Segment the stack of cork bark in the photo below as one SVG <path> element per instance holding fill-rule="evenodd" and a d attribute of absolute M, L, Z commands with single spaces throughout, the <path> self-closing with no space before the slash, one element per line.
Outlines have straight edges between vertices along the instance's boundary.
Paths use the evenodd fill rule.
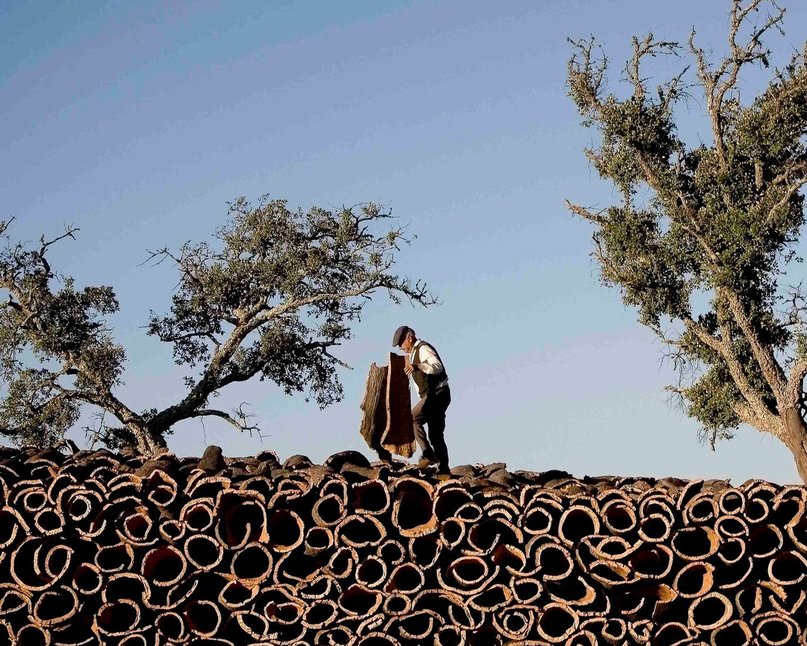
<path fill-rule="evenodd" d="M 225 459 L 213 450 L 201 460 L 169 456 L 150 462 L 105 452 L 84 452 L 68 457 L 54 451 L 0 449 L 0 644 L 40 645 L 265 644 L 332 645 L 459 644 L 640 644 L 777 645 L 807 643 L 805 488 L 751 481 L 737 487 L 725 482 L 613 478 L 577 479 L 562 473 L 508 472 L 502 464 L 457 467 L 446 482 L 402 464 L 369 464 L 361 454 L 345 451 L 316 466 L 302 455 L 280 462 L 271 451 L 246 459 Z"/>

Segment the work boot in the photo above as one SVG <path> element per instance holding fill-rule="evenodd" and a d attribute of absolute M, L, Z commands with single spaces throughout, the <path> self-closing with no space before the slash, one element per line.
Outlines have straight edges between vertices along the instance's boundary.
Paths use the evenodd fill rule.
<path fill-rule="evenodd" d="M 435 464 L 435 462 L 429 458 L 424 456 L 420 460 L 417 464 L 417 468 L 424 469 L 430 466 Z"/>
<path fill-rule="evenodd" d="M 379 460 L 386 462 L 392 462 L 392 457 L 391 452 L 383 448 L 379 448 L 377 451 Z"/>

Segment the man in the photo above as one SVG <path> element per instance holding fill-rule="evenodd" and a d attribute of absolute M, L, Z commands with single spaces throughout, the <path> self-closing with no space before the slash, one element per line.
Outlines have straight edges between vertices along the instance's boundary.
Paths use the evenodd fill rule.
<path fill-rule="evenodd" d="M 448 450 L 444 439 L 445 423 L 445 414 L 451 400 L 448 378 L 442 361 L 434 346 L 424 341 L 418 340 L 414 331 L 407 326 L 401 326 L 394 332 L 393 343 L 409 356 L 405 371 L 413 380 L 418 387 L 419 401 L 412 409 L 415 437 L 422 451 L 422 458 L 418 464 L 420 469 L 437 462 L 439 474 L 449 474 Z M 428 440 L 424 426 L 428 425 Z"/>

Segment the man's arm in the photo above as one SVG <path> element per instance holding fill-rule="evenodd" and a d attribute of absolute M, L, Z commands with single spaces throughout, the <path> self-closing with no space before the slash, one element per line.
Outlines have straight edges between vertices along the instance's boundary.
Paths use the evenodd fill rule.
<path fill-rule="evenodd" d="M 421 344 L 417 349 L 419 363 L 416 367 L 421 371 L 427 374 L 439 374 L 444 372 L 444 366 L 431 347 L 425 344 Z"/>

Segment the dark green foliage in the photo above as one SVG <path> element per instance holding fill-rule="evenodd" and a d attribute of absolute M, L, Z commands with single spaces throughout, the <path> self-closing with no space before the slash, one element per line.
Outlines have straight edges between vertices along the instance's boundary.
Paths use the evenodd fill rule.
<path fill-rule="evenodd" d="M 0 313 L 0 374 L 7 389 L 0 405 L 2 432 L 21 444 L 46 445 L 60 439 L 77 421 L 83 405 L 93 405 L 99 416 L 94 438 L 111 447 L 133 446 L 145 454 L 160 450 L 175 423 L 188 418 L 216 416 L 242 430 L 257 430 L 243 409 L 231 413 L 207 407 L 209 401 L 221 388 L 256 377 L 277 383 L 286 393 L 307 392 L 322 408 L 342 398 L 343 393 L 337 370 L 342 363 L 330 350 L 352 337 L 352 328 L 376 290 L 384 290 L 395 303 L 404 298 L 427 306 L 436 302 L 424 285 L 393 274 L 394 255 L 407 240 L 401 227 L 375 232 L 379 222 L 391 217 L 372 204 L 333 211 L 315 208 L 307 212 L 288 210 L 285 201 L 263 199 L 254 207 L 242 198 L 231 205 L 229 222 L 216 232 L 211 242 L 185 243 L 176 254 L 166 248 L 152 253 L 152 260 L 173 262 L 181 277 L 168 314 L 151 313 L 147 332 L 172 345 L 175 363 L 197 368 L 197 374 L 186 377 L 188 393 L 177 403 L 163 410 L 132 411 L 113 394 L 120 384 L 126 355 L 106 327 L 104 316 L 118 311 L 118 303 L 111 287 L 88 287 L 77 291 L 71 278 L 55 274 L 45 256 L 51 244 L 75 234 L 74 229 L 36 249 L 12 243 L 0 254 L 0 286 L 9 296 Z M 0 224 L 0 233 L 5 234 L 9 222 Z"/>
<path fill-rule="evenodd" d="M 804 374 L 804 327 L 801 288 L 786 289 L 780 284 L 790 263 L 797 259 L 794 249 L 804 222 L 804 196 L 800 190 L 807 181 L 807 70 L 803 54 L 794 57 L 785 69 L 774 73 L 768 87 L 749 104 L 741 102 L 738 87 L 739 70 L 750 64 L 768 65 L 770 52 L 762 46 L 762 36 L 771 29 L 778 29 L 784 14 L 773 1 L 733 1 L 729 29 L 730 52 L 725 59 L 712 65 L 691 37 L 687 47 L 648 38 L 634 41 L 634 55 L 625 67 L 630 95 L 622 98 L 604 91 L 608 60 L 598 56 L 594 40 L 576 42 L 568 70 L 568 90 L 586 124 L 599 130 L 601 147 L 586 152 L 601 177 L 612 182 L 622 195 L 621 204 L 597 211 L 570 204 L 572 212 L 595 223 L 595 251 L 604 283 L 620 288 L 625 303 L 637 308 L 640 321 L 665 339 L 681 372 L 681 384 L 670 389 L 682 397 L 690 414 L 701 422 L 710 438 L 729 435 L 743 421 L 775 434 L 782 410 L 799 406 Z M 697 86 L 703 94 L 695 98 L 704 106 L 712 128 L 712 141 L 690 147 L 678 135 L 675 109 Z M 639 69 L 649 56 L 682 53 L 686 48 L 693 64 L 652 92 Z M 766 5 L 773 12 L 759 25 L 751 22 Z M 739 34 L 750 30 L 750 37 L 743 43 Z"/>
<path fill-rule="evenodd" d="M 118 310 L 118 304 L 112 288 L 101 286 L 76 290 L 72 279 L 58 277 L 45 258 L 48 247 L 60 239 L 73 236 L 74 231 L 69 228 L 63 236 L 47 243 L 43 238 L 39 248 L 29 249 L 20 244 L 9 245 L 0 252 L 0 284 L 9 294 L 0 311 L 0 371 L 7 393 L 0 405 L 0 428 L 21 444 L 49 444 L 61 438 L 63 432 L 77 422 L 81 401 L 95 400 L 119 383 L 125 357 L 123 349 L 114 343 L 102 317 Z M 9 222 L 0 224 L 0 233 L 5 234 Z M 58 290 L 51 289 L 54 282 L 62 284 Z"/>

